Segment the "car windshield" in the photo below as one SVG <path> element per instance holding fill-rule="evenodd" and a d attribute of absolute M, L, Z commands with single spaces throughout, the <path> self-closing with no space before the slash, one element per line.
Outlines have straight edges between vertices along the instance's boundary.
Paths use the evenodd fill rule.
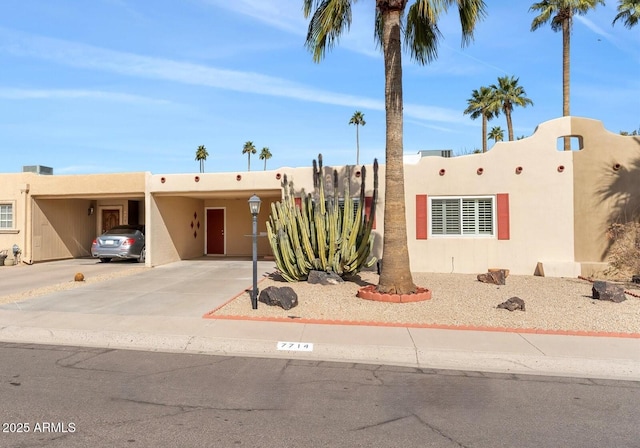
<path fill-rule="evenodd" d="M 105 235 L 133 235 L 136 233 L 137 229 L 133 228 L 114 227 L 106 232 L 105 231 Z"/>

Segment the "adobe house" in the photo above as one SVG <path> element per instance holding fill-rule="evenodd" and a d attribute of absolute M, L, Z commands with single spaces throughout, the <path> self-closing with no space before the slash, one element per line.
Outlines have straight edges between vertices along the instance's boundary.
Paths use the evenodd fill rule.
<path fill-rule="evenodd" d="M 606 231 L 611 223 L 640 219 L 640 136 L 623 136 L 607 131 L 598 120 L 575 117 L 565 117 L 541 123 L 531 137 L 512 142 L 498 142 L 489 152 L 458 157 L 424 157 L 405 165 L 405 186 L 408 244 L 413 272 L 479 273 L 491 268 L 507 268 L 514 274 L 561 276 L 589 275 L 605 268 L 608 248 Z M 130 173 L 62 176 L 29 173 L 0 174 L 0 249 L 10 249 L 15 242 L 22 248 L 24 261 L 37 261 L 88 256 L 92 239 L 110 224 L 145 223 L 147 231 L 147 265 L 152 266 L 204 256 L 251 256 L 251 220 L 247 200 L 254 192 L 263 200 L 258 220 L 258 256 L 269 256 L 271 251 L 265 236 L 270 204 L 282 198 L 281 186 L 285 173 L 297 197 L 313 191 L 311 167 L 252 172 L 181 174 Z M 380 256 L 384 226 L 384 165 L 380 166 L 379 200 L 377 204 L 374 255 Z M 340 186 L 347 177 L 354 197 L 359 193 L 359 167 L 337 167 Z M 572 151 L 558 150 L 558 140 L 570 135 L 579 147 Z M 367 165 L 366 207 L 369 211 L 372 184 L 372 166 Z M 324 169 L 325 181 L 332 182 L 331 170 Z"/>

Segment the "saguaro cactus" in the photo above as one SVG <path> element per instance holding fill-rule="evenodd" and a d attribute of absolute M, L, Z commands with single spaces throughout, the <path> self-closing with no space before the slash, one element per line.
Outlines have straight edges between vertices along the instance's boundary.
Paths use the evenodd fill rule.
<path fill-rule="evenodd" d="M 372 230 L 378 193 L 378 162 L 374 159 L 374 184 L 373 195 L 369 217 L 364 214 L 366 169 L 362 166 L 359 201 L 355 202 L 350 193 L 351 172 L 348 166 L 343 181 L 342 198 L 339 194 L 337 170 L 333 170 L 333 190 L 327 193 L 323 176 L 322 154 L 313 162 L 313 178 L 314 192 L 302 197 L 300 207 L 296 206 L 292 184 L 288 183 L 285 175 L 283 181 L 283 200 L 271 204 L 271 214 L 267 223 L 267 233 L 276 263 L 283 277 L 290 282 L 305 280 L 310 270 L 333 271 L 339 275 L 354 274 L 361 270 L 363 266 L 369 267 L 375 263 L 375 257 L 370 258 L 373 242 Z M 344 205 L 340 207 L 341 198 Z"/>

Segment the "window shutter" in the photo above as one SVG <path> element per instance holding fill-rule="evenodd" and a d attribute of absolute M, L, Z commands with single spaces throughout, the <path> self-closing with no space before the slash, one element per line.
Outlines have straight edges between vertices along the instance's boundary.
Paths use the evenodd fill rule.
<path fill-rule="evenodd" d="M 416 195 L 416 239 L 427 239 L 427 207 L 428 201 L 427 195 Z"/>
<path fill-rule="evenodd" d="M 458 199 L 446 199 L 442 201 L 444 208 L 445 226 L 444 231 L 446 235 L 461 235 L 460 200 Z"/>
<path fill-rule="evenodd" d="M 497 228 L 498 240 L 510 240 L 510 227 L 509 204 L 509 194 L 497 194 Z"/>
<path fill-rule="evenodd" d="M 365 215 L 367 219 L 371 219 L 370 213 L 371 211 L 371 207 L 373 198 L 369 196 L 365 198 Z M 373 216 L 373 220 L 372 229 L 376 229 L 376 218 L 377 217 Z"/>

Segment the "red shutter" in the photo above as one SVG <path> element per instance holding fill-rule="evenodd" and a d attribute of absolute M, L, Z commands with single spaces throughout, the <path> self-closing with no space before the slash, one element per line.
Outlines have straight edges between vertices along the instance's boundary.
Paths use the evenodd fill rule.
<path fill-rule="evenodd" d="M 370 217 L 371 208 L 372 202 L 372 197 L 365 197 L 365 207 L 364 212 L 368 220 Z M 373 220 L 373 222 L 372 229 L 376 229 L 376 218 L 374 215 Z"/>
<path fill-rule="evenodd" d="M 301 198 L 297 197 L 294 198 L 295 206 L 298 207 L 300 210 L 302 207 L 302 202 Z"/>
<path fill-rule="evenodd" d="M 416 195 L 416 239 L 427 239 L 428 230 L 427 211 L 427 203 L 428 205 L 427 195 Z"/>
<path fill-rule="evenodd" d="M 497 194 L 497 232 L 498 240 L 510 240 L 510 227 L 509 204 L 509 194 Z"/>

